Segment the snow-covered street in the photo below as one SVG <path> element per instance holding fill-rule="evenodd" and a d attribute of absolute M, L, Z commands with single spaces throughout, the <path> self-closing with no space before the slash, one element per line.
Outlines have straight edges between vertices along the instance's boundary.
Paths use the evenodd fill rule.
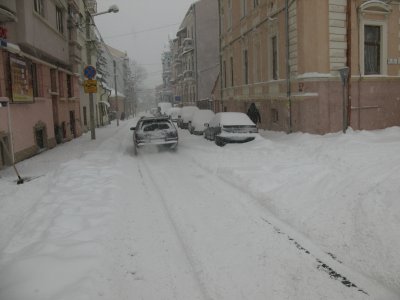
<path fill-rule="evenodd" d="M 138 156 L 133 155 L 132 133 L 129 129 L 135 119 L 97 129 L 97 141 L 91 141 L 88 134 L 18 164 L 17 168 L 23 177 L 34 177 L 32 181 L 17 186 L 12 168 L 0 171 L 0 300 L 50 300 L 200 299 L 230 300 L 237 299 L 305 299 L 400 299 L 400 201 L 400 128 L 390 128 L 382 131 L 337 133 L 321 136 L 264 132 L 255 141 L 218 147 L 211 142 L 182 130 L 177 151 L 140 150 Z"/>

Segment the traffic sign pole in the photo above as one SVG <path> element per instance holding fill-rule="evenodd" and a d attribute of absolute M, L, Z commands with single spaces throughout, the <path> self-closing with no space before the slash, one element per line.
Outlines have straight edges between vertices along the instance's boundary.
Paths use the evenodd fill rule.
<path fill-rule="evenodd" d="M 87 64 L 90 66 L 92 62 L 91 56 L 91 52 L 92 44 L 90 31 L 91 29 L 91 16 L 89 12 L 87 10 L 86 15 L 86 45 Z M 90 121 L 91 139 L 94 140 L 96 139 L 95 129 L 94 110 L 94 106 L 93 93 L 89 93 L 89 103 Z M 86 71 L 87 67 L 86 66 L 85 71 Z M 84 71 L 84 73 L 85 77 L 86 75 Z"/>

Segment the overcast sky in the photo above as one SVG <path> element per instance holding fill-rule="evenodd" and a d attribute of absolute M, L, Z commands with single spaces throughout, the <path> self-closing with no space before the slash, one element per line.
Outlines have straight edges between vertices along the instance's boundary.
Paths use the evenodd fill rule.
<path fill-rule="evenodd" d="M 95 17 L 95 22 L 105 42 L 109 45 L 122 51 L 126 51 L 131 59 L 135 60 L 147 70 L 148 76 L 146 82 L 146 86 L 152 88 L 156 85 L 162 83 L 162 78 L 161 53 L 167 48 L 169 37 L 174 38 L 181 22 L 194 0 L 97 0 L 98 12 L 107 10 L 111 5 L 115 4 L 119 7 L 120 13 L 100 15 Z"/>

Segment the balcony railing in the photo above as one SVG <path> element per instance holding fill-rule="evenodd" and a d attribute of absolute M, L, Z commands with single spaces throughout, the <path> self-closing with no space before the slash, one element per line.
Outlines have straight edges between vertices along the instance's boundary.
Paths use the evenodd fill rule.
<path fill-rule="evenodd" d="M 187 39 L 184 39 L 183 44 L 183 51 L 186 52 L 194 49 L 194 46 L 193 39 L 189 38 L 185 38 Z"/>
<path fill-rule="evenodd" d="M 194 72 L 191 70 L 186 70 L 183 75 L 184 79 L 184 81 L 189 81 L 194 80 Z"/>

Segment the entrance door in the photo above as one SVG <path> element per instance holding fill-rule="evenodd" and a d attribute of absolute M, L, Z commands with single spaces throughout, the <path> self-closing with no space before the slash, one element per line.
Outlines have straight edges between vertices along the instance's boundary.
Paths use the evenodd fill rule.
<path fill-rule="evenodd" d="M 75 113 L 74 111 L 70 111 L 70 128 L 71 134 L 72 134 L 75 139 L 76 137 L 76 130 L 75 117 Z"/>

